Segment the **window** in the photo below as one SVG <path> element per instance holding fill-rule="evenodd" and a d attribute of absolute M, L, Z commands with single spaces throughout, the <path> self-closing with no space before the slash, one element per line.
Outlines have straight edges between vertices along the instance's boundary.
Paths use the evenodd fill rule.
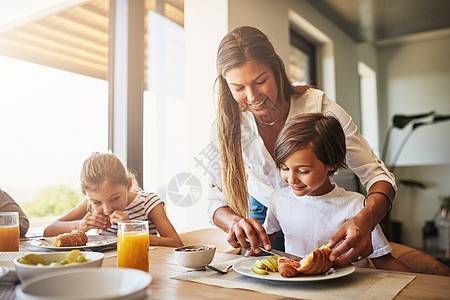
<path fill-rule="evenodd" d="M 73 6 L 54 0 L 59 3 L 41 8 L 38 15 L 26 17 L 27 23 L 8 24 L 7 30 L 0 27 L 0 110 L 2 114 L 0 126 L 4 142 L 0 151 L 0 187 L 9 193 L 19 202 L 24 203 L 42 199 L 53 200 L 57 198 L 47 189 L 54 186 L 57 194 L 69 190 L 77 204 L 80 200 L 79 185 L 79 174 L 84 160 L 94 151 L 106 152 L 111 148 L 116 154 L 125 148 L 125 152 L 142 147 L 143 159 L 124 160 L 133 171 L 137 171 L 144 189 L 157 192 L 164 200 L 166 195 L 166 185 L 171 178 L 186 169 L 187 158 L 186 121 L 184 87 L 184 0 L 143 0 L 113 1 L 105 0 L 79 1 L 79 5 Z M 145 75 L 137 84 L 147 87 L 143 93 L 143 107 L 132 104 L 110 107 L 112 83 L 108 81 L 111 75 L 109 59 L 114 51 L 110 52 L 110 11 L 131 3 L 134 9 L 145 6 L 146 14 L 142 14 L 143 50 L 146 59 L 139 66 Z M 124 123 L 118 123 L 115 113 L 124 107 L 124 116 L 138 116 L 141 112 L 144 121 L 141 127 L 118 137 L 112 132 Z M 140 37 L 127 37 L 129 49 L 136 49 Z M 123 72 L 118 80 L 127 80 L 127 72 Z M 43 215 L 56 215 L 45 210 Z M 127 82 L 126 87 L 133 89 L 133 85 Z M 136 11 L 130 10 L 132 20 Z M 142 139 L 134 132 L 141 131 Z M 124 98 L 133 100 L 128 93 Z"/>
<path fill-rule="evenodd" d="M 361 119 L 361 133 L 366 139 L 377 156 L 380 157 L 379 137 L 378 126 L 378 117 L 376 83 L 376 75 L 375 71 L 362 62 L 358 62 L 358 68 L 360 83 Z"/>
<path fill-rule="evenodd" d="M 61 214 L 59 202 L 68 198 L 76 203 L 80 202 L 79 176 L 83 161 L 94 151 L 108 151 L 108 84 L 106 80 L 108 60 L 108 0 L 95 0 L 67 8 L 54 6 L 52 12 L 46 15 L 41 11 L 38 18 L 33 15 L 27 17 L 27 23 L 10 23 L 0 31 L 0 111 L 2 115 L 0 119 L 0 130 L 2 137 L 2 146 L 0 150 L 0 187 L 20 203 L 31 220 L 31 227 L 35 226 L 33 216 Z M 27 205 L 37 200 L 42 201 L 40 209 L 35 210 Z"/>
<path fill-rule="evenodd" d="M 292 28 L 290 31 L 290 43 L 291 43 L 289 60 L 288 67 L 288 75 L 292 82 L 296 85 L 307 85 L 307 84 L 315 86 L 317 83 L 316 70 L 315 55 L 315 45 L 311 43 L 294 30 Z"/>
<path fill-rule="evenodd" d="M 173 3 L 167 2 L 164 11 L 157 12 L 148 9 L 147 18 L 147 65 L 146 74 L 147 88 L 144 94 L 144 128 L 143 132 L 144 146 L 144 164 L 143 173 L 145 190 L 154 191 L 165 201 L 168 214 L 173 224 L 178 228 L 183 226 L 177 222 L 182 218 L 183 211 L 166 198 L 168 182 L 178 174 L 186 171 L 188 162 L 187 153 L 187 122 L 186 107 L 187 103 L 184 97 L 184 36 L 182 3 L 178 6 L 169 6 Z"/>

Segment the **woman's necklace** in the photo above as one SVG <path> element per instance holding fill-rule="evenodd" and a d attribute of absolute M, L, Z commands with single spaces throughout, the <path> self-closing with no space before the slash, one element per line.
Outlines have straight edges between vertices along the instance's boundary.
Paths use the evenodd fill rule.
<path fill-rule="evenodd" d="M 272 126 L 279 121 L 280 121 L 280 119 L 284 117 L 285 113 L 281 113 L 274 121 L 270 122 L 265 122 L 261 120 L 258 119 L 257 122 L 264 125 L 268 126 Z M 287 110 L 288 112 L 288 108 L 287 106 Z"/>
<path fill-rule="evenodd" d="M 261 120 L 257 120 L 257 122 L 262 124 L 264 125 L 271 126 L 275 124 L 275 123 L 279 121 L 282 116 L 281 114 L 278 118 L 277 118 L 272 122 L 265 122 Z"/>

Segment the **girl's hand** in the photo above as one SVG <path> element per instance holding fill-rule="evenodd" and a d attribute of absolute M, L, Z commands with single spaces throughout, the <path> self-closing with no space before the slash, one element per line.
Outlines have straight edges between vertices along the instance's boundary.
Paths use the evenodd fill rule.
<path fill-rule="evenodd" d="M 80 222 L 79 225 L 78 229 L 83 231 L 85 232 L 91 229 L 104 229 L 107 223 L 107 218 L 109 217 L 102 214 L 94 212 L 88 212 L 83 218 Z"/>
<path fill-rule="evenodd" d="M 118 224 L 118 222 L 126 221 L 130 220 L 128 214 L 122 211 L 118 210 L 116 210 L 109 216 L 112 225 L 117 224 Z"/>
<path fill-rule="evenodd" d="M 332 248 L 341 241 L 343 242 L 334 249 L 330 256 L 330 260 L 333 261 L 335 266 L 339 266 L 355 262 L 372 254 L 373 250 L 371 238 L 371 226 L 356 216 L 343 224 L 329 241 L 328 246 Z"/>
<path fill-rule="evenodd" d="M 256 254 L 260 253 L 261 251 L 259 248 L 260 245 L 264 245 L 267 250 L 271 250 L 271 244 L 268 236 L 265 230 L 261 224 L 254 218 L 248 219 L 243 218 L 238 221 L 233 223 L 230 229 L 229 227 L 227 240 L 233 247 L 237 248 L 241 247 Z M 247 242 L 246 239 L 250 242 L 250 246 Z"/>

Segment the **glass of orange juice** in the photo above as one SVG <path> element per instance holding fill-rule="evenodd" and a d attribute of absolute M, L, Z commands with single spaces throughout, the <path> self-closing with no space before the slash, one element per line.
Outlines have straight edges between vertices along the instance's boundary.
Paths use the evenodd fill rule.
<path fill-rule="evenodd" d="M 0 212 L 0 251 L 19 251 L 19 217 L 18 212 Z"/>
<path fill-rule="evenodd" d="M 133 268 L 142 270 L 148 273 L 149 269 L 149 259 L 148 255 L 149 247 L 149 238 L 148 221 L 127 221 L 118 223 L 117 246 L 117 251 L 118 267 Z"/>

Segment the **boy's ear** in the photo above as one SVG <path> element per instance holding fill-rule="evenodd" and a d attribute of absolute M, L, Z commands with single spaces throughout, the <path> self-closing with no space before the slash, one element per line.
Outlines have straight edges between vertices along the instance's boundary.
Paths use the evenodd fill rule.
<path fill-rule="evenodd" d="M 337 170 L 337 167 L 335 167 L 327 166 L 328 175 L 330 176 L 334 174 Z"/>

